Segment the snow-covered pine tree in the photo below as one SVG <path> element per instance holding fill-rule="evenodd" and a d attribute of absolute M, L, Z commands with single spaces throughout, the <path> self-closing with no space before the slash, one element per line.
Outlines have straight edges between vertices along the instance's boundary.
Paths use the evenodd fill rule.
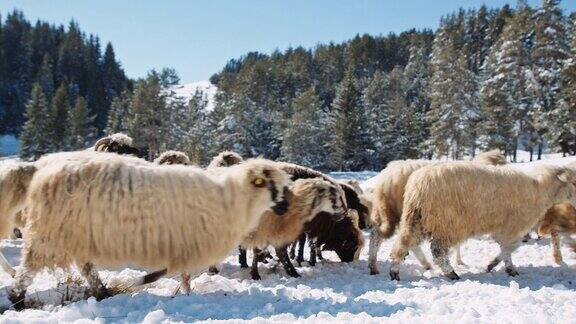
<path fill-rule="evenodd" d="M 563 155 L 569 154 L 576 155 L 576 16 L 573 20 L 571 52 L 569 59 L 565 61 L 562 69 L 560 82 L 561 88 L 559 106 L 553 113 L 553 120 L 554 124 L 550 131 L 551 140 L 551 144 L 557 147 L 562 151 Z"/>
<path fill-rule="evenodd" d="M 75 150 L 80 150 L 89 147 L 94 141 L 96 133 L 96 128 L 92 125 L 94 125 L 95 116 L 91 116 L 86 101 L 83 97 L 77 97 L 76 102 L 69 115 L 68 140 L 70 149 Z"/>
<path fill-rule="evenodd" d="M 357 170 L 363 166 L 369 145 L 366 131 L 364 127 L 365 116 L 361 98 L 361 93 L 357 86 L 354 76 L 353 68 L 349 67 L 343 79 L 338 85 L 336 91 L 336 97 L 332 105 L 332 139 L 329 147 L 331 154 L 331 163 L 334 170 L 344 171 Z"/>
<path fill-rule="evenodd" d="M 52 151 L 57 151 L 65 149 L 68 147 L 68 129 L 69 123 L 68 117 L 70 109 L 70 101 L 68 93 L 68 87 L 64 82 L 56 91 L 52 100 L 50 107 L 51 112 L 49 122 L 49 136 L 51 143 Z"/>
<path fill-rule="evenodd" d="M 412 120 L 408 133 L 409 138 L 412 143 L 407 156 L 402 158 L 417 158 L 423 156 L 428 156 L 428 149 L 425 145 L 425 141 L 429 136 L 429 130 L 430 126 L 425 117 L 430 106 L 429 85 L 430 79 L 429 56 L 429 51 L 425 48 L 423 44 L 413 43 L 410 49 L 410 56 L 407 64 L 404 70 L 404 79 L 406 91 L 406 98 L 410 113 L 410 120 Z"/>
<path fill-rule="evenodd" d="M 167 140 L 168 129 L 170 126 L 170 112 L 167 108 L 166 98 L 161 85 L 161 81 L 157 74 L 150 73 L 145 79 L 139 81 L 136 86 L 131 100 L 129 109 L 128 128 L 128 133 L 135 141 L 135 146 L 145 148 L 148 152 L 148 159 L 153 160 L 160 152 L 164 147 Z"/>
<path fill-rule="evenodd" d="M 478 116 L 477 105 L 477 90 L 476 77 L 467 67 L 467 58 L 459 52 L 454 43 L 454 36 L 448 32 L 446 26 L 441 26 L 438 31 L 434 42 L 431 60 L 431 67 L 432 75 L 430 83 L 430 89 L 431 107 L 427 114 L 428 120 L 431 124 L 430 135 L 428 142 L 438 156 L 449 156 L 454 159 L 459 159 L 463 157 L 465 150 L 474 148 L 474 140 L 473 136 L 474 128 L 473 121 Z"/>
<path fill-rule="evenodd" d="M 128 124 L 129 112 L 131 97 L 130 92 L 124 91 L 123 93 L 113 99 L 108 116 L 107 125 L 105 131 L 106 134 L 112 134 L 120 132 L 125 133 L 128 131 Z"/>
<path fill-rule="evenodd" d="M 20 157 L 25 160 L 36 160 L 42 155 L 51 152 L 52 145 L 50 139 L 50 111 L 48 103 L 40 85 L 37 82 L 33 87 L 30 99 L 26 107 L 26 111 L 25 115 L 26 119 L 20 138 L 21 147 L 20 152 Z"/>
<path fill-rule="evenodd" d="M 170 105 L 172 121 L 169 133 L 169 139 L 168 143 L 169 147 L 186 152 L 189 156 L 191 161 L 195 164 L 200 165 L 207 152 L 206 143 L 206 111 L 207 101 L 203 92 L 197 89 L 188 102 L 184 102 L 175 98 L 170 98 Z"/>
<path fill-rule="evenodd" d="M 563 61 L 567 59 L 569 55 L 569 47 L 566 32 L 566 27 L 565 18 L 559 6 L 559 0 L 543 0 L 543 7 L 536 13 L 535 26 L 535 40 L 534 49 L 532 53 L 534 75 L 538 85 L 535 91 L 536 98 L 534 111 L 536 122 L 534 126 L 540 138 L 538 145 L 538 159 L 540 159 L 543 149 L 543 135 L 550 131 L 556 122 L 554 111 L 558 106 L 560 87 L 560 77 Z"/>
<path fill-rule="evenodd" d="M 329 123 L 328 116 L 322 109 L 322 105 L 320 99 L 315 92 L 314 86 L 310 88 L 302 93 L 292 101 L 292 115 L 284 131 L 281 154 L 283 160 L 321 170 L 326 170 L 328 153 L 325 146 L 328 141 L 328 133 L 326 127 Z"/>
<path fill-rule="evenodd" d="M 533 32 L 532 11 L 524 1 L 519 1 L 517 12 L 508 22 L 498 41 L 491 49 L 488 58 L 483 66 L 482 79 L 480 90 L 480 102 L 482 119 L 481 126 L 483 130 L 481 138 L 482 145 L 488 149 L 499 148 L 515 160 L 520 136 L 523 134 L 524 139 L 531 137 L 531 117 L 528 110 L 532 107 L 533 98 L 528 90 L 534 86 L 530 54 L 533 41 Z"/>
<path fill-rule="evenodd" d="M 51 97 L 54 93 L 55 88 L 54 79 L 53 68 L 53 64 L 51 58 L 49 54 L 45 54 L 43 60 L 42 64 L 39 71 L 38 70 L 37 81 L 41 85 L 43 92 L 47 95 L 47 99 L 51 99 Z"/>

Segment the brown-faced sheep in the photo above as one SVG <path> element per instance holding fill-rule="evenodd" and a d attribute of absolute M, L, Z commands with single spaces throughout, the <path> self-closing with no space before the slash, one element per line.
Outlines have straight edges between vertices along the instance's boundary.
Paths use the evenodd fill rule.
<path fill-rule="evenodd" d="M 78 159 L 57 163 L 51 155 L 44 158 L 54 163 L 38 170 L 31 181 L 27 200 L 26 239 L 16 285 L 9 293 L 11 301 L 16 305 L 21 305 L 27 288 L 35 274 L 44 267 L 58 267 L 67 268 L 74 264 L 82 267 L 82 273 L 88 280 L 92 293 L 101 297 L 107 293 L 93 266 L 116 267 L 131 265 L 148 268 L 166 267 L 168 273 L 196 271 L 222 260 L 251 231 L 256 227 L 263 213 L 270 210 L 282 215 L 288 207 L 284 195 L 290 183 L 288 176 L 268 160 L 255 159 L 228 169 L 227 174 L 213 177 L 201 169 L 188 166 L 159 166 L 130 157 L 83 151 L 78 153 Z"/>
<path fill-rule="evenodd" d="M 447 162 L 423 160 L 401 160 L 390 162 L 387 166 L 378 176 L 374 189 L 372 211 L 370 215 L 370 221 L 373 227 L 369 247 L 369 268 L 371 274 L 378 274 L 377 261 L 377 254 L 380 246 L 384 239 L 388 239 L 394 235 L 402 214 L 405 188 L 407 181 L 414 172 L 426 166 L 442 164 Z M 478 154 L 473 161 L 480 164 L 497 165 L 501 165 L 506 163 L 505 157 L 498 150 L 494 150 Z M 414 255 L 422 266 L 426 269 L 430 269 L 431 265 L 427 260 L 419 246 L 415 246 L 412 251 Z M 459 251 L 457 247 L 457 263 L 462 263 Z"/>
<path fill-rule="evenodd" d="M 542 221 L 538 227 L 538 235 L 543 236 L 550 235 L 554 261 L 558 264 L 562 264 L 563 262 L 562 255 L 560 249 L 560 234 L 567 243 L 568 243 L 572 250 L 576 252 L 576 241 L 569 236 L 572 234 L 576 234 L 576 210 L 572 204 L 560 204 L 552 207 L 547 211 Z"/>
<path fill-rule="evenodd" d="M 163 152 L 159 157 L 154 160 L 154 163 L 161 165 L 171 165 L 175 164 L 184 165 L 190 165 L 190 160 L 187 154 L 183 152 L 170 150 L 170 151 Z"/>
<path fill-rule="evenodd" d="M 489 272 L 503 260 L 507 273 L 512 276 L 518 275 L 510 256 L 525 233 L 544 217 L 545 212 L 553 205 L 572 201 L 576 196 L 575 178 L 574 172 L 566 168 L 540 167 L 537 174 L 531 175 L 506 167 L 494 167 L 471 163 L 454 162 L 425 167 L 415 172 L 409 179 L 406 185 L 403 210 L 398 235 L 391 253 L 392 264 L 390 275 L 393 280 L 399 280 L 399 266 L 409 251 L 426 239 L 430 239 L 433 258 L 445 276 L 451 279 L 459 279 L 448 259 L 448 253 L 450 248 L 473 236 L 488 234 L 501 246 L 500 255 L 493 260 L 488 267 Z"/>
<path fill-rule="evenodd" d="M 110 152 L 119 154 L 124 155 L 130 155 L 139 156 L 140 153 L 139 150 L 133 147 L 133 142 L 132 138 L 122 133 L 116 133 L 102 138 L 97 141 L 94 146 L 94 150 L 100 152 Z"/>
<path fill-rule="evenodd" d="M 257 248 L 262 249 L 269 246 L 273 246 L 280 261 L 289 275 L 293 277 L 299 277 L 290 260 L 287 253 L 287 246 L 292 242 L 297 239 L 304 229 L 304 224 L 310 221 L 322 212 L 328 213 L 326 217 L 336 216 L 338 221 L 347 212 L 342 190 L 339 186 L 324 180 L 318 178 L 314 179 L 300 179 L 295 181 L 288 195 L 289 207 L 287 213 L 281 218 L 268 213 L 262 217 L 257 228 L 242 240 L 241 246 L 245 248 Z M 254 253 L 251 272 L 252 279 L 259 280 L 257 253 Z"/>
<path fill-rule="evenodd" d="M 368 210 L 366 206 L 362 204 L 358 195 L 354 189 L 349 185 L 344 183 L 340 183 L 328 176 L 315 170 L 294 164 L 283 162 L 277 162 L 281 169 L 290 175 L 292 180 L 311 178 L 321 178 L 325 180 L 339 185 L 344 190 L 347 206 L 349 210 L 356 210 L 359 221 L 356 225 L 347 217 L 337 223 L 329 217 L 316 217 L 313 221 L 306 224 L 304 240 L 308 238 L 313 250 L 319 251 L 323 249 L 335 250 L 343 262 L 351 262 L 359 253 L 363 244 L 363 240 L 360 229 L 365 228 L 366 224 L 362 221 L 367 218 Z M 303 261 L 303 245 L 301 243 L 297 259 L 298 263 Z M 315 264 L 315 255 L 311 254 L 310 264 Z"/>

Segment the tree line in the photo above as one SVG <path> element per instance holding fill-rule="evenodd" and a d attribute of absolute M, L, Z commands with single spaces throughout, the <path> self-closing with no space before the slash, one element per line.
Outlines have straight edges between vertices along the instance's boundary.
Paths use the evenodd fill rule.
<path fill-rule="evenodd" d="M 188 153 L 196 163 L 203 164 L 221 150 L 231 149 L 245 156 L 257 156 L 290 161 L 322 170 L 380 170 L 393 159 L 445 157 L 459 159 L 473 155 L 479 150 L 499 148 L 514 161 L 519 149 L 528 150 L 539 158 L 545 148 L 567 154 L 576 154 L 576 59 L 575 14 L 567 15 L 560 9 L 558 0 L 544 0 L 540 8 L 532 8 L 522 0 L 514 7 L 462 9 L 442 17 L 438 30 L 415 30 L 382 36 L 360 35 L 341 43 L 320 44 L 310 49 L 298 47 L 266 54 L 252 52 L 230 61 L 209 80 L 218 87 L 214 109 L 208 112 L 205 94 L 197 92 L 188 100 L 176 97 L 170 89 L 180 81 L 174 69 L 153 70 L 144 78 L 132 81 L 125 79 L 112 95 L 98 98 L 109 105 L 91 105 L 92 96 L 77 96 L 79 86 L 73 81 L 60 83 L 50 98 L 40 78 L 31 89 L 32 96 L 27 99 L 27 121 L 22 135 L 22 156 L 34 158 L 26 149 L 41 141 L 42 134 L 58 134 L 49 138 L 62 139 L 67 148 L 74 148 L 93 134 L 122 131 L 130 134 L 150 158 L 167 149 L 179 149 Z M 70 125 L 65 132 L 55 133 L 48 119 L 38 120 L 33 114 L 43 106 L 54 116 L 66 112 Z M 25 131 L 35 125 L 43 126 L 45 131 Z M 98 122 L 98 111 L 105 111 L 104 119 Z M 44 143 L 44 152 L 57 149 Z M 58 102 L 68 102 L 66 110 Z"/>

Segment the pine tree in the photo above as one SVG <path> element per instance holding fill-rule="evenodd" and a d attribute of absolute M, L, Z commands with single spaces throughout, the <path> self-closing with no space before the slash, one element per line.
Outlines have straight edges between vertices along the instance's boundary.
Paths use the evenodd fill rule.
<path fill-rule="evenodd" d="M 105 131 L 106 134 L 112 134 L 120 132 L 125 134 L 128 130 L 128 123 L 130 103 L 130 94 L 126 91 L 121 94 L 113 99 L 108 116 L 107 125 Z"/>
<path fill-rule="evenodd" d="M 532 137 L 531 132 L 532 119 L 530 114 L 533 98 L 528 90 L 534 87 L 530 56 L 533 32 L 532 11 L 524 2 L 520 0 L 517 13 L 508 22 L 499 40 L 491 49 L 487 60 L 483 68 L 483 79 L 481 84 L 480 97 L 483 133 L 482 144 L 490 149 L 497 148 L 512 156 L 515 162 L 520 137 L 526 139 Z"/>
<path fill-rule="evenodd" d="M 23 113 L 30 94 L 32 83 L 32 70 L 31 57 L 30 34 L 31 26 L 24 18 L 23 14 L 17 10 L 12 13 L 8 14 L 3 29 L 3 45 L 4 57 L 6 64 L 6 90 L 4 99 L 5 103 L 5 112 L 3 118 L 0 122 L 0 133 L 7 133 L 18 134 L 23 123 L 24 119 Z"/>
<path fill-rule="evenodd" d="M 94 140 L 96 129 L 93 125 L 96 116 L 91 116 L 86 101 L 83 97 L 78 97 L 74 106 L 70 113 L 69 119 L 68 136 L 69 147 L 73 150 L 87 149 Z"/>
<path fill-rule="evenodd" d="M 404 70 L 404 78 L 406 95 L 406 99 L 409 111 L 409 120 L 408 137 L 412 142 L 411 150 L 405 158 L 417 158 L 423 156 L 427 156 L 428 149 L 425 144 L 425 140 L 429 137 L 429 130 L 430 126 L 425 117 L 430 107 L 429 83 L 430 79 L 429 54 L 424 45 L 426 44 L 413 43 L 410 49 L 410 56 L 407 64 Z"/>
<path fill-rule="evenodd" d="M 349 67 L 343 80 L 338 86 L 336 90 L 336 97 L 332 105 L 332 132 L 333 134 L 330 147 L 331 151 L 331 162 L 334 169 L 341 171 L 357 170 L 361 168 L 365 161 L 366 155 L 367 141 L 365 131 L 362 127 L 363 115 L 364 113 L 362 105 L 361 94 L 356 84 L 353 69 Z"/>
<path fill-rule="evenodd" d="M 165 149 L 169 124 L 171 118 L 167 107 L 166 98 L 160 84 L 160 80 L 157 74 L 149 74 L 146 79 L 139 81 L 134 90 L 129 109 L 128 128 L 128 134 L 135 139 L 136 146 L 146 148 L 148 152 L 148 159 L 153 160 L 162 149 Z"/>
<path fill-rule="evenodd" d="M 54 93 L 55 87 L 53 69 L 53 65 L 52 60 L 49 54 L 46 54 L 43 59 L 42 64 L 39 71 L 38 70 L 37 80 L 42 88 L 44 94 L 46 95 L 49 100 Z"/>
<path fill-rule="evenodd" d="M 292 107 L 293 112 L 289 122 L 289 126 L 284 129 L 282 147 L 282 159 L 294 163 L 321 170 L 327 169 L 327 151 L 323 144 L 328 143 L 328 134 L 325 128 L 328 118 L 327 114 L 322 110 L 320 98 L 315 94 L 315 89 L 311 87 L 293 100 Z"/>
<path fill-rule="evenodd" d="M 102 77 L 103 83 L 105 87 L 105 95 L 106 105 L 110 106 L 114 98 L 120 96 L 126 87 L 126 78 L 122 69 L 120 65 L 116 60 L 115 53 L 112 44 L 108 43 L 106 46 L 104 54 L 102 61 Z"/>
<path fill-rule="evenodd" d="M 50 140 L 52 144 L 52 150 L 56 151 L 68 148 L 68 116 L 70 109 L 70 101 L 68 93 L 68 88 L 66 84 L 62 84 L 56 91 L 50 106 L 49 133 Z"/>
<path fill-rule="evenodd" d="M 40 85 L 36 83 L 33 88 L 31 96 L 26 108 L 26 119 L 20 139 L 21 145 L 20 155 L 22 159 L 29 160 L 36 160 L 42 155 L 51 152 L 50 129 L 49 120 L 50 112 L 48 103 L 43 93 Z"/>
<path fill-rule="evenodd" d="M 565 27 L 565 20 L 561 10 L 558 6 L 559 0 L 544 0 L 542 9 L 537 12 L 535 23 L 535 43 L 532 55 L 534 67 L 534 75 L 538 85 L 535 91 L 536 99 L 534 112 L 536 121 L 535 128 L 539 136 L 538 151 L 538 159 L 540 159 L 543 151 L 543 135 L 551 130 L 556 121 L 554 117 L 554 111 L 557 107 L 559 99 L 559 90 L 560 74 L 563 60 L 567 59 L 569 54 L 569 49 Z"/>
<path fill-rule="evenodd" d="M 473 135 L 474 128 L 473 119 L 477 117 L 476 96 L 476 78 L 467 67 L 467 58 L 459 53 L 454 44 L 455 37 L 448 33 L 446 28 L 440 27 L 435 39 L 431 61 L 432 76 L 430 84 L 431 107 L 426 116 L 431 124 L 429 144 L 433 147 L 436 154 L 440 156 L 449 156 L 454 159 L 461 159 L 467 148 L 474 148 Z"/>
<path fill-rule="evenodd" d="M 576 66 L 576 19 L 573 20 L 572 41 L 570 58 L 564 62 L 560 82 L 561 86 L 560 99 L 558 107 L 553 113 L 553 120 L 554 124 L 550 132 L 551 144 L 559 147 L 564 155 L 569 154 L 576 155 Z"/>
<path fill-rule="evenodd" d="M 206 111 L 207 101 L 203 92 L 198 89 L 189 100 L 185 102 L 179 98 L 171 98 L 169 106 L 172 120 L 169 132 L 169 138 L 168 143 L 172 148 L 186 152 L 193 163 L 199 165 L 204 162 L 203 157 L 207 154 L 206 137 L 205 132 L 207 132 L 205 118 L 206 120 Z"/>

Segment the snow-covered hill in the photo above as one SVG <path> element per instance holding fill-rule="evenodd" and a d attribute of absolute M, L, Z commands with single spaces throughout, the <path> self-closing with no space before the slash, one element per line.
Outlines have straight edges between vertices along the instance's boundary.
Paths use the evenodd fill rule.
<path fill-rule="evenodd" d="M 178 287 L 178 281 L 173 278 L 163 279 L 149 287 L 131 294 L 123 294 L 98 302 L 93 299 L 79 301 L 60 307 L 62 298 L 67 292 L 65 285 L 56 286 L 66 278 L 59 271 L 55 275 L 44 272 L 36 278 L 27 297 L 44 305 L 39 309 L 20 312 L 8 311 L 0 316 L 0 322 L 20 321 L 49 322 L 135 322 L 158 323 L 232 320 L 233 324 L 247 321 L 262 323 L 299 321 L 305 322 L 379 323 L 384 320 L 394 323 L 407 322 L 458 323 L 542 323 L 573 322 L 576 317 L 576 254 L 566 247 L 562 248 L 566 265 L 557 268 L 553 263 L 548 239 L 533 240 L 523 245 L 512 255 L 521 275 L 514 278 L 508 276 L 500 265 L 493 273 L 485 273 L 485 267 L 499 251 L 497 245 L 488 239 L 471 239 L 462 246 L 464 266 L 455 266 L 462 279 L 454 282 L 443 279 L 438 270 L 424 271 L 411 255 L 401 269 L 402 282 L 391 282 L 386 272 L 390 266 L 388 257 L 394 240 L 384 242 L 379 253 L 379 268 L 383 274 L 372 276 L 368 273 L 366 244 L 359 261 L 348 264 L 341 264 L 334 253 L 325 252 L 327 259 L 315 267 L 305 266 L 297 270 L 303 275 L 299 279 L 285 276 L 281 266 L 261 265 L 262 281 L 252 281 L 248 271 L 239 267 L 236 253 L 224 260 L 222 273 L 212 276 L 202 274 L 193 280 L 193 293 L 188 296 L 173 293 Z M 141 275 L 141 271 L 125 269 L 120 271 L 100 271 L 101 276 L 108 282 L 118 282 Z M 4 240 L 1 245 L 11 264 L 18 264 L 22 240 Z M 519 163 L 514 166 L 529 170 L 535 165 L 544 163 L 563 165 L 576 161 L 576 157 L 562 158 L 552 156 L 542 162 Z M 340 178 L 345 177 L 363 179 L 375 173 L 332 174 Z M 8 287 L 14 282 L 7 274 L 0 272 L 0 286 Z M 6 290 L 0 291 L 0 306 L 7 307 Z M 425 243 L 425 253 L 431 258 L 429 249 Z M 362 184 L 370 188 L 370 179 Z"/>
<path fill-rule="evenodd" d="M 173 86 L 171 89 L 178 97 L 188 100 L 192 97 L 197 90 L 202 91 L 208 101 L 207 110 L 209 111 L 213 110 L 214 106 L 214 98 L 217 91 L 217 87 L 208 81 L 200 81 L 187 84 Z"/>

